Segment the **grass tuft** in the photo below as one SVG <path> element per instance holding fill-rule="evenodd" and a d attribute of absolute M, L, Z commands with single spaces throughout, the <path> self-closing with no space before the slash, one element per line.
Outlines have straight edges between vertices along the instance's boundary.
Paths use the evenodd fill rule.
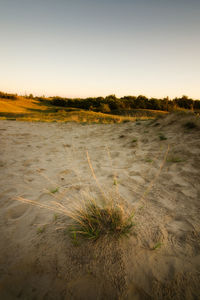
<path fill-rule="evenodd" d="M 162 243 L 161 242 L 157 242 L 152 249 L 153 250 L 155 250 L 161 247 L 162 245 Z"/>
<path fill-rule="evenodd" d="M 40 234 L 44 232 L 45 231 L 45 227 L 43 225 L 42 227 L 38 227 L 37 230 L 37 234 Z"/>
<path fill-rule="evenodd" d="M 184 127 L 186 127 L 188 129 L 192 129 L 197 128 L 197 126 L 194 122 L 190 121 L 186 123 L 185 122 Z"/>
<path fill-rule="evenodd" d="M 101 206 L 92 200 L 87 202 L 84 206 L 77 209 L 73 212 L 73 217 L 74 221 L 73 227 L 70 228 L 70 232 L 73 238 L 77 238 L 77 235 L 90 239 L 97 240 L 101 235 L 111 234 L 117 237 L 124 235 L 128 235 L 131 229 L 134 225 L 133 220 L 133 214 L 128 214 L 120 204 L 116 204 L 115 206 L 111 205 L 106 206 L 106 205 Z"/>
<path fill-rule="evenodd" d="M 56 189 L 53 189 L 49 192 L 53 194 L 54 194 L 58 192 L 59 190 L 59 188 L 54 188 Z"/>
<path fill-rule="evenodd" d="M 176 163 L 183 162 L 186 160 L 179 157 L 175 156 L 172 157 L 168 158 L 167 161 L 168 162 Z"/>
<path fill-rule="evenodd" d="M 147 159 L 146 157 L 145 162 L 152 163 L 154 161 L 152 159 L 148 158 Z"/>
<path fill-rule="evenodd" d="M 117 184 L 117 181 L 114 177 L 113 184 L 114 185 L 116 186 Z"/>
<path fill-rule="evenodd" d="M 160 134 L 159 135 L 160 140 L 167 140 L 167 137 L 163 134 L 162 133 Z"/>
<path fill-rule="evenodd" d="M 132 144 L 133 143 L 137 142 L 137 138 L 135 138 L 132 140 Z"/>

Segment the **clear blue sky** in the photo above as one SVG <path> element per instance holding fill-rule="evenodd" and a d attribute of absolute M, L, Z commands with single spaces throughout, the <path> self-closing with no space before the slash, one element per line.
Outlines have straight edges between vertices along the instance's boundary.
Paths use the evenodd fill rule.
<path fill-rule="evenodd" d="M 0 0 L 0 90 L 7 92 L 15 92 L 20 94 L 29 93 L 36 95 L 59 95 L 69 97 L 103 96 L 114 93 L 118 96 L 143 94 L 149 97 L 180 96 L 184 94 L 194 98 L 200 98 L 200 0 Z"/>

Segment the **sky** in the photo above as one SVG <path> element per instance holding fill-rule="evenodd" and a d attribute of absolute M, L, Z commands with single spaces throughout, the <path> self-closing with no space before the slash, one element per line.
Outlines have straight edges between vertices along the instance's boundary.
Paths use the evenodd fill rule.
<path fill-rule="evenodd" d="M 0 0 L 0 90 L 5 92 L 51 96 L 76 97 L 103 96 L 114 94 L 119 97 L 127 95 L 144 95 L 148 97 L 175 97 L 186 95 L 195 99 L 200 99 L 200 0 Z"/>

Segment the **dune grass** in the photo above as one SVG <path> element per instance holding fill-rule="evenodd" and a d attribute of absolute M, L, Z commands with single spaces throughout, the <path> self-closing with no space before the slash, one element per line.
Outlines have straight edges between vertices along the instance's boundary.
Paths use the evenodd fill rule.
<path fill-rule="evenodd" d="M 134 226 L 133 219 L 134 214 L 128 213 L 122 204 L 111 203 L 107 202 L 107 203 L 103 205 L 97 204 L 96 200 L 88 200 L 85 205 L 75 210 L 72 217 L 75 221 L 73 225 L 70 229 L 73 238 L 75 238 L 79 235 L 89 239 L 97 240 L 101 236 L 107 234 L 111 234 L 119 238 L 122 235 L 126 235 L 130 233 L 132 227 Z"/>

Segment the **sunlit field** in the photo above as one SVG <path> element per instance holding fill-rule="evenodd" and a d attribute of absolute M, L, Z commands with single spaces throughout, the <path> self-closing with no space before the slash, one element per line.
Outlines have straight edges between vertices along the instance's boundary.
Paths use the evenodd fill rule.
<path fill-rule="evenodd" d="M 85 110 L 76 108 L 53 106 L 50 101 L 46 105 L 41 102 L 37 100 L 27 99 L 19 96 L 16 100 L 4 99 L 0 99 L 0 119 L 16 120 L 23 121 L 31 121 L 54 122 L 67 122 L 90 123 L 117 123 L 133 121 L 140 119 L 143 120 L 148 119 L 152 119 L 158 116 L 166 114 L 168 112 L 153 110 L 145 110 L 138 109 L 127 112 L 124 116 L 122 111 L 120 115 L 115 115 L 111 114 Z"/>

